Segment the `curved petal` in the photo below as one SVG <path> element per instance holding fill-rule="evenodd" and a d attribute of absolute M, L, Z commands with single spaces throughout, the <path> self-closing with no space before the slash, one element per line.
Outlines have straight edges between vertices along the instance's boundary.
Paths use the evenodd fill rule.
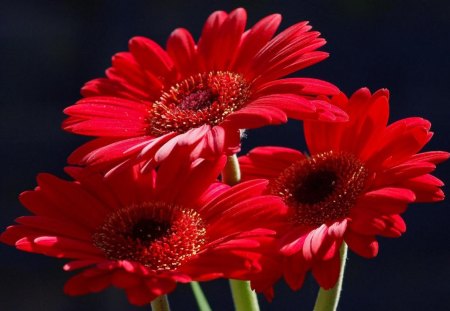
<path fill-rule="evenodd" d="M 225 70 L 229 69 L 235 57 L 242 35 L 244 31 L 247 17 L 244 9 L 238 8 L 228 15 L 224 12 L 220 11 L 215 12 L 210 16 L 205 24 L 201 37 L 198 44 L 198 48 L 199 54 L 205 65 L 204 64 L 206 70 Z"/>
<path fill-rule="evenodd" d="M 252 59 L 256 54 L 272 37 L 278 28 L 281 21 L 281 15 L 277 14 L 273 14 L 264 18 L 258 22 L 249 30 L 242 36 L 242 39 L 239 47 L 239 51 L 233 64 L 231 67 L 231 70 L 244 73 L 246 76 L 246 71 Z"/>
<path fill-rule="evenodd" d="M 339 89 L 334 85 L 328 82 L 316 79 L 308 78 L 287 78 L 283 79 L 271 81 L 259 86 L 256 93 L 257 96 L 261 96 L 273 94 L 294 94 L 304 96 L 331 95 L 335 95 L 339 94 Z"/>
<path fill-rule="evenodd" d="M 179 28 L 174 30 L 170 36 L 167 43 L 167 51 L 174 63 L 181 76 L 186 77 L 196 73 L 196 72 L 200 72 L 198 61 L 197 49 L 193 38 L 189 31 L 183 28 Z"/>
<path fill-rule="evenodd" d="M 174 70 L 174 65 L 169 55 L 154 41 L 144 37 L 133 37 L 129 42 L 129 47 L 130 51 L 133 55 L 137 62 L 145 69 L 153 73 L 157 76 L 161 76 L 167 78 L 173 78 Z"/>

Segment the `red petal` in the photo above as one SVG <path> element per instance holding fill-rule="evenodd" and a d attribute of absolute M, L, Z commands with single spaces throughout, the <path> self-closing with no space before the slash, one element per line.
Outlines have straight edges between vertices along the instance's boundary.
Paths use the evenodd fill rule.
<path fill-rule="evenodd" d="M 116 141 L 115 139 L 101 138 L 93 140 L 83 145 L 77 149 L 69 156 L 68 161 L 71 164 L 97 166 L 101 169 L 103 166 L 107 166 L 112 164 L 116 164 L 126 159 L 132 158 L 134 152 L 135 156 L 140 150 L 135 150 L 133 153 L 128 151 L 133 147 L 140 145 L 150 144 L 154 138 L 149 136 L 139 137 Z"/>
<path fill-rule="evenodd" d="M 339 277 L 340 271 L 340 261 L 339 252 L 331 259 L 324 261 L 315 262 L 312 267 L 312 273 L 314 277 L 320 286 L 325 289 L 330 289 L 334 287 Z"/>
<path fill-rule="evenodd" d="M 444 192 L 438 187 L 442 187 L 444 184 L 441 180 L 429 174 L 407 180 L 398 185 L 410 189 L 415 192 L 416 198 L 416 202 L 431 202 L 442 201 L 445 197 Z"/>
<path fill-rule="evenodd" d="M 287 117 L 285 113 L 278 108 L 274 107 L 257 107 L 253 108 L 249 107 L 246 107 L 242 109 L 231 114 L 227 116 L 226 120 L 221 125 L 226 126 L 242 129 L 246 129 L 257 128 L 268 125 L 286 123 L 287 121 Z"/>
<path fill-rule="evenodd" d="M 209 16 L 204 25 L 200 39 L 198 43 L 198 47 L 199 53 L 204 58 L 210 56 L 211 46 L 214 41 L 214 37 L 218 32 L 221 26 L 228 15 L 225 11 L 215 11 Z"/>
<path fill-rule="evenodd" d="M 400 237 L 406 230 L 406 224 L 403 219 L 400 215 L 386 215 L 382 217 L 382 218 L 386 225 L 386 228 L 379 234 L 382 236 L 393 238 Z"/>
<path fill-rule="evenodd" d="M 429 162 L 434 164 L 438 164 L 445 161 L 450 157 L 450 153 L 442 151 L 428 151 L 430 152 L 425 152 L 413 155 L 408 162 L 410 161 L 413 162 Z"/>
<path fill-rule="evenodd" d="M 242 174 L 242 179 L 247 180 L 257 178 L 265 178 L 270 179 L 275 178 L 285 169 L 297 161 L 304 159 L 304 157 L 301 152 L 293 149 L 281 147 L 259 147 L 250 151 L 248 155 L 239 158 Z"/>
<path fill-rule="evenodd" d="M 63 268 L 66 271 L 71 271 L 87 267 L 88 266 L 90 266 L 98 262 L 98 260 L 74 260 L 76 261 L 72 261 L 64 265 Z"/>
<path fill-rule="evenodd" d="M 306 237 L 308 233 L 308 228 L 297 227 L 289 227 L 281 237 L 280 236 L 279 243 L 281 247 L 280 251 L 283 255 L 287 256 L 291 256 L 300 251 L 303 247 Z"/>
<path fill-rule="evenodd" d="M 260 96 L 274 94 L 285 94 L 287 93 L 305 96 L 311 95 L 315 96 L 320 95 L 335 95 L 339 93 L 339 89 L 334 85 L 328 82 L 316 79 L 308 78 L 287 78 L 283 79 L 271 81 L 259 86 L 255 95 Z"/>
<path fill-rule="evenodd" d="M 36 191 L 36 196 L 41 195 L 44 202 L 48 203 L 54 216 L 56 217 L 60 216 L 69 221 L 75 222 L 80 226 L 89 229 L 96 228 L 103 219 L 105 213 L 109 212 L 109 208 L 88 193 L 77 183 L 65 181 L 49 174 L 38 174 L 37 179 L 40 188 Z M 25 203 L 33 204 L 32 202 L 28 202 L 22 201 Z M 89 218 L 85 216 L 89 214 Z"/>
<path fill-rule="evenodd" d="M 406 159 L 417 152 L 431 139 L 432 133 L 429 132 L 430 124 L 427 120 L 420 118 L 408 118 L 395 122 L 387 127 L 383 136 L 383 144 L 376 154 L 369 159 L 367 165 L 370 167 L 375 167 L 379 165 L 386 167 L 397 164 Z"/>
<path fill-rule="evenodd" d="M 305 67 L 309 64 L 316 63 L 328 55 L 324 53 L 315 54 L 310 52 L 325 44 L 324 39 L 317 39 L 319 32 L 308 32 L 311 28 L 305 21 L 292 26 L 280 33 L 263 47 L 261 49 L 255 57 L 251 69 L 252 72 L 260 84 L 283 76 Z"/>
<path fill-rule="evenodd" d="M 167 53 L 155 42 L 147 38 L 143 37 L 133 37 L 129 42 L 129 48 L 134 57 L 140 65 L 144 68 L 148 70 L 157 76 L 161 76 L 165 78 L 170 78 L 173 73 L 173 69 L 174 65 L 171 59 Z"/>
<path fill-rule="evenodd" d="M 16 222 L 27 227 L 37 231 L 41 232 L 42 235 L 57 235 L 79 240 L 87 242 L 91 242 L 91 237 L 92 233 L 85 230 L 81 227 L 77 226 L 75 223 L 71 222 L 44 216 L 23 216 L 16 219 Z"/>
<path fill-rule="evenodd" d="M 365 193 L 361 199 L 362 205 L 364 201 L 369 203 L 377 201 L 381 206 L 384 202 L 388 202 L 408 203 L 413 202 L 415 199 L 414 193 L 409 189 L 389 187 L 386 187 L 381 189 L 375 190 Z"/>
<path fill-rule="evenodd" d="M 213 50 L 214 48 L 213 57 L 210 63 L 210 69 L 229 69 L 236 55 L 241 38 L 245 28 L 247 17 L 246 12 L 243 8 L 238 8 L 231 12 L 223 23 L 221 29 L 216 35 Z"/>
<path fill-rule="evenodd" d="M 246 182 L 240 183 L 234 186 L 227 191 L 218 196 L 213 200 L 204 206 L 202 209 L 205 213 L 209 213 L 213 215 L 221 214 L 221 212 L 227 209 L 226 206 L 233 206 L 237 204 L 246 198 L 256 195 L 260 195 L 264 190 L 267 185 L 267 180 L 253 180 Z"/>
<path fill-rule="evenodd" d="M 345 241 L 348 245 L 350 249 L 359 255 L 366 258 L 372 258 L 376 256 L 378 252 L 378 243 L 373 236 L 365 236 L 361 235 L 351 232 L 345 235 Z"/>
<path fill-rule="evenodd" d="M 432 172 L 436 168 L 435 164 L 426 162 L 411 162 L 398 165 L 388 169 L 376 175 L 376 179 L 374 181 L 374 186 L 390 184 L 397 184 L 405 180 L 423 175 Z"/>
<path fill-rule="evenodd" d="M 241 72 L 245 72 L 248 67 L 251 63 L 252 59 L 255 55 L 272 37 L 278 28 L 281 21 L 281 15 L 277 14 L 273 14 L 264 18 L 258 22 L 248 31 L 242 36 L 242 40 L 239 48 L 239 52 L 236 58 L 234 63 L 231 68 L 232 71 Z"/>
<path fill-rule="evenodd" d="M 307 272 L 309 268 L 309 264 L 305 262 L 301 256 L 292 256 L 286 258 L 283 264 L 284 272 L 284 278 L 289 286 L 292 290 L 298 290 L 302 287 Z"/>
<path fill-rule="evenodd" d="M 167 43 L 167 52 L 171 57 L 178 71 L 185 77 L 192 75 L 197 72 L 201 72 L 198 63 L 198 58 L 195 43 L 190 32 L 183 28 L 179 28 L 174 30 L 170 36 Z"/>

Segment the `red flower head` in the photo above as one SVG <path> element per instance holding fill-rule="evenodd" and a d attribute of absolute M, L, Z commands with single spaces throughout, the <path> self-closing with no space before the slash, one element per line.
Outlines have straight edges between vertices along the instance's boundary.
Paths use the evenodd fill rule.
<path fill-rule="evenodd" d="M 157 171 L 142 175 L 136 167 L 125 169 L 107 179 L 100 175 L 80 168 L 69 168 L 68 172 L 76 181 L 68 182 L 48 174 L 39 174 L 38 187 L 33 191 L 24 192 L 20 197 L 22 203 L 35 215 L 17 218 L 18 224 L 10 227 L 0 236 L 1 241 L 13 245 L 18 249 L 73 260 L 64 266 L 65 271 L 86 268 L 67 282 L 65 290 L 68 294 L 77 295 L 100 291 L 111 285 L 124 289 L 131 303 L 140 305 L 148 303 L 158 296 L 174 290 L 177 282 L 203 281 L 222 277 L 238 279 L 246 279 L 261 269 L 259 262 L 266 256 L 260 252 L 273 242 L 276 227 L 282 223 L 281 218 L 286 209 L 279 197 L 260 195 L 268 183 L 263 180 L 250 181 L 233 187 L 213 182 L 224 163 L 223 158 L 216 162 L 198 161 L 190 168 L 173 152 Z M 258 221 L 253 220 L 256 214 Z"/>
<path fill-rule="evenodd" d="M 112 66 L 106 72 L 106 77 L 90 81 L 82 88 L 82 94 L 85 98 L 64 110 L 70 116 L 63 124 L 64 129 L 74 133 L 98 137 L 74 152 L 68 160 L 72 164 L 93 166 L 106 171 L 125 164 L 129 165 L 144 160 L 149 164 L 160 161 L 170 153 L 175 144 L 191 146 L 193 158 L 225 152 L 230 155 L 240 149 L 240 130 L 287 122 L 287 118 L 347 121 L 347 115 L 339 109 L 322 100 L 314 99 L 318 95 L 338 94 L 338 90 L 334 85 L 320 80 L 305 78 L 280 78 L 325 59 L 329 54 L 316 50 L 325 44 L 319 33 L 311 30 L 307 22 L 295 24 L 274 37 L 282 17 L 277 14 L 268 16 L 246 31 L 246 11 L 238 8 L 229 14 L 222 11 L 214 12 L 207 20 L 197 44 L 186 29 L 178 28 L 170 36 L 165 50 L 153 41 L 143 37 L 135 37 L 129 41 L 129 52 L 120 52 L 113 57 Z"/>
<path fill-rule="evenodd" d="M 331 103 L 345 110 L 351 119 L 345 123 L 304 122 L 304 129 L 310 156 L 288 148 L 272 147 L 255 148 L 246 156 L 240 158 L 244 180 L 263 177 L 270 179 L 267 192 L 280 196 L 290 210 L 289 224 L 280 234 L 281 253 L 285 255 L 284 276 L 291 289 L 301 288 L 306 271 L 311 270 L 318 283 L 325 289 L 333 287 L 338 278 L 340 266 L 339 251 L 341 244 L 345 241 L 351 250 L 361 256 L 369 258 L 376 256 L 378 251 L 376 236 L 398 237 L 407 229 L 400 215 L 411 202 L 431 202 L 443 200 L 442 182 L 430 174 L 438 164 L 449 157 L 449 153 L 437 151 L 418 153 L 432 137 L 430 122 L 421 118 L 409 118 L 387 125 L 389 111 L 388 90 L 381 90 L 371 95 L 368 89 L 360 89 L 349 99 L 343 94 L 333 97 Z"/>

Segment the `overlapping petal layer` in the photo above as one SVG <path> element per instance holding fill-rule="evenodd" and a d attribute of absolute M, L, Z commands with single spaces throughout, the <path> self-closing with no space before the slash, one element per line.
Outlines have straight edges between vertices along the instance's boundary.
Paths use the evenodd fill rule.
<path fill-rule="evenodd" d="M 310 155 L 305 155 L 296 150 L 278 147 L 258 147 L 239 159 L 244 179 L 265 178 L 271 180 L 267 192 L 280 196 L 289 208 L 291 214 L 289 223 L 280 235 L 280 252 L 285 256 L 284 278 L 292 289 L 300 289 L 306 272 L 311 271 L 322 288 L 331 288 L 336 283 L 339 273 L 339 248 L 344 241 L 358 255 L 368 258 L 376 256 L 378 251 L 376 236 L 399 237 L 407 228 L 401 216 L 411 202 L 432 202 L 442 200 L 444 195 L 441 189 L 443 182 L 431 175 L 437 164 L 447 159 L 450 154 L 440 151 L 419 152 L 431 138 L 430 122 L 421 118 L 406 118 L 388 125 L 389 107 L 389 95 L 387 90 L 380 90 L 372 94 L 365 88 L 359 90 L 349 99 L 342 93 L 329 99 L 330 103 L 348 113 L 350 120 L 344 123 L 328 123 L 316 121 L 304 121 L 304 130 Z"/>
<path fill-rule="evenodd" d="M 141 305 L 148 303 L 155 298 L 174 289 L 177 282 L 204 281 L 222 277 L 238 279 L 247 279 L 261 269 L 260 262 L 271 256 L 266 250 L 273 243 L 275 232 L 281 225 L 286 209 L 279 198 L 262 194 L 267 184 L 265 180 L 254 180 L 231 187 L 214 181 L 224 165 L 225 155 L 214 161 L 198 160 L 193 163 L 189 162 L 183 149 L 177 146 L 157 171 L 149 169 L 147 174 L 142 174 L 137 166 L 129 167 L 107 178 L 88 169 L 70 167 L 66 171 L 75 181 L 66 181 L 49 174 L 40 174 L 37 179 L 38 185 L 35 190 L 22 193 L 20 197 L 21 203 L 34 215 L 17 218 L 17 224 L 9 227 L 0 235 L 0 240 L 21 250 L 72 260 L 63 267 L 68 271 L 84 269 L 68 281 L 65 287 L 66 294 L 76 295 L 97 292 L 111 285 L 124 289 L 131 303 Z M 255 214 L 259 221 L 253 221 Z"/>
<path fill-rule="evenodd" d="M 348 119 L 345 112 L 325 101 L 314 99 L 320 95 L 338 94 L 338 89 L 328 82 L 309 78 L 281 78 L 327 58 L 328 53 L 316 50 L 325 44 L 325 40 L 305 22 L 298 23 L 275 35 L 282 18 L 277 13 L 264 18 L 246 31 L 246 13 L 244 9 L 237 9 L 229 13 L 217 10 L 207 20 L 197 44 L 186 29 L 177 29 L 170 35 L 165 49 L 150 39 L 142 37 L 132 38 L 129 43 L 129 51 L 116 54 L 113 58 L 111 67 L 106 72 L 106 78 L 93 79 L 82 88 L 82 95 L 86 97 L 64 111 L 70 117 L 63 123 L 63 128 L 74 133 L 98 137 L 74 152 L 68 161 L 72 164 L 93 166 L 105 172 L 124 165 L 131 165 L 144 160 L 150 165 L 166 157 L 175 145 L 189 145 L 193 152 L 192 157 L 210 157 L 222 153 L 233 154 L 240 149 L 240 130 L 287 122 L 287 118 L 344 121 Z"/>

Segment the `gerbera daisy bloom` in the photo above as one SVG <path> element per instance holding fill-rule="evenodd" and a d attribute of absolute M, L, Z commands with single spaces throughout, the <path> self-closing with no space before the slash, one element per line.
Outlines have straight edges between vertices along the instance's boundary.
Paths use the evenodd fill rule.
<path fill-rule="evenodd" d="M 246 156 L 240 158 L 244 181 L 254 178 L 266 178 L 270 180 L 267 192 L 281 197 L 290 210 L 288 226 L 280 234 L 280 249 L 284 257 L 284 278 L 292 289 L 300 289 L 306 272 L 310 270 L 322 288 L 329 289 L 335 285 L 340 271 L 339 249 L 344 241 L 355 254 L 368 258 L 376 256 L 378 251 L 376 236 L 397 238 L 405 231 L 406 227 L 401 215 L 411 202 L 431 202 L 443 200 L 444 194 L 440 188 L 444 183 L 430 174 L 439 162 L 446 160 L 449 156 L 447 152 L 435 151 L 418 153 L 432 137 L 429 121 L 418 117 L 408 118 L 387 125 L 389 112 L 388 91 L 383 89 L 371 95 L 370 91 L 364 88 L 359 90 L 349 99 L 342 94 L 333 97 L 330 102 L 348 112 L 350 121 L 345 123 L 329 123 L 306 121 L 303 126 L 310 155 L 306 155 L 296 150 L 279 147 L 263 147 L 254 149 Z"/>
<path fill-rule="evenodd" d="M 240 149 L 240 130 L 287 122 L 287 118 L 338 121 L 347 121 L 346 114 L 326 101 L 314 99 L 318 95 L 330 95 L 339 93 L 337 87 L 321 80 L 306 78 L 280 78 L 323 60 L 329 54 L 316 50 L 326 43 L 306 22 L 295 24 L 274 37 L 282 17 L 276 14 L 265 17 L 245 32 L 246 11 L 240 7 L 229 14 L 222 11 L 214 12 L 206 21 L 200 39 L 196 43 L 189 32 L 182 28 L 177 29 L 170 35 L 165 49 L 150 39 L 142 37 L 131 38 L 128 52 L 117 53 L 112 60 L 112 67 L 106 71 L 106 77 L 89 81 L 82 89 L 83 98 L 63 111 L 70 117 L 62 124 L 64 129 L 74 133 L 97 137 L 73 152 L 69 159 L 70 164 L 95 166 L 107 171 L 118 166 L 128 165 L 144 160 L 148 164 L 162 160 L 170 153 L 174 145 L 180 144 L 191 148 L 193 157 L 224 153 L 233 154 Z"/>
<path fill-rule="evenodd" d="M 222 277 L 237 279 L 246 279 L 261 269 L 259 262 L 266 256 L 262 251 L 274 240 L 275 230 L 281 223 L 281 216 L 287 210 L 277 196 L 260 195 L 267 185 L 266 180 L 255 180 L 232 187 L 214 181 L 224 162 L 222 157 L 219 161 L 198 161 L 190 168 L 176 157 L 169 156 L 159 170 L 142 175 L 137 167 L 129 167 L 108 178 L 84 168 L 69 168 L 68 173 L 76 180 L 69 182 L 48 174 L 40 174 L 37 179 L 39 185 L 35 190 L 22 193 L 19 200 L 35 215 L 21 217 L 0 236 L 0 240 L 21 250 L 72 260 L 63 267 L 68 271 L 84 268 L 82 272 L 74 276 L 66 283 L 65 292 L 71 295 L 78 295 L 100 291 L 111 285 L 124 289 L 131 303 L 139 305 L 148 303 L 157 297 L 173 290 L 177 282 L 204 281 Z M 256 215 L 258 222 L 253 220 Z"/>

